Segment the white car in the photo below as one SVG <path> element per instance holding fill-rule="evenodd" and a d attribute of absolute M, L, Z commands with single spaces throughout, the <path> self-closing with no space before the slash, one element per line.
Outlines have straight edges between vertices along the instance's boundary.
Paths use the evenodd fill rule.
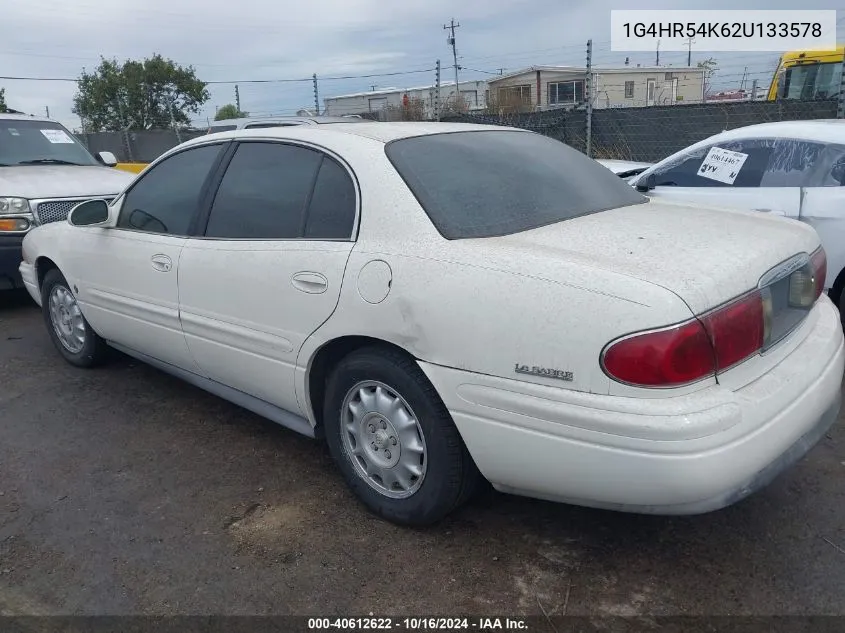
<path fill-rule="evenodd" d="M 662 160 L 629 181 L 651 198 L 667 202 L 683 201 L 698 204 L 746 209 L 803 221 L 816 229 L 827 254 L 828 264 L 825 288 L 841 313 L 845 315 L 845 215 L 845 120 L 814 120 L 763 123 L 730 130 L 703 140 Z M 748 240 L 759 240 L 758 236 L 750 233 Z"/>
<path fill-rule="evenodd" d="M 468 499 L 481 475 L 501 491 L 595 507 L 648 513 L 695 514 L 722 508 L 760 488 L 814 445 L 838 417 L 845 351 L 837 310 L 821 291 L 826 256 L 812 227 L 780 218 L 650 201 L 605 168 L 561 142 L 515 128 L 445 123 L 358 123 L 233 131 L 192 139 L 160 157 L 110 205 L 95 200 L 78 205 L 65 223 L 39 227 L 26 237 L 20 270 L 59 353 L 74 366 L 89 367 L 103 360 L 109 345 L 305 435 L 325 439 L 348 485 L 373 512 L 401 524 L 426 524 L 440 519 Z"/>

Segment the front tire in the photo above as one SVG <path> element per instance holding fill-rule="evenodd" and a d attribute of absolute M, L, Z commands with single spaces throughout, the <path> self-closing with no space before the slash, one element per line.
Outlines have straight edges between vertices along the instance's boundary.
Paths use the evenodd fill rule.
<path fill-rule="evenodd" d="M 104 340 L 95 333 L 84 317 L 73 293 L 63 275 L 56 269 L 52 269 L 47 272 L 41 287 L 42 311 L 48 332 L 55 347 L 67 362 L 77 367 L 88 368 L 101 364 L 108 357 L 108 348 Z"/>
<path fill-rule="evenodd" d="M 340 361 L 328 378 L 324 407 L 324 423 L 329 449 L 353 492 L 374 513 L 396 524 L 418 526 L 435 523 L 463 504 L 477 487 L 480 476 L 445 406 L 431 383 L 412 359 L 397 350 L 373 347 L 355 351 Z"/>

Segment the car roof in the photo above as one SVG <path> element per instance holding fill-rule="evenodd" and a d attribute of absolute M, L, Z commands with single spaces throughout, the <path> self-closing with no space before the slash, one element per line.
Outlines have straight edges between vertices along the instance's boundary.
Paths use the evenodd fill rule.
<path fill-rule="evenodd" d="M 0 120 L 22 120 L 39 122 L 60 123 L 57 121 L 49 118 L 29 115 L 25 114 L 0 113 Z"/>
<path fill-rule="evenodd" d="M 824 143 L 845 143 L 845 120 L 835 119 L 819 119 L 815 120 L 769 122 L 749 125 L 722 132 L 701 141 L 695 145 L 724 140 L 737 140 L 749 138 L 758 138 L 764 136 L 768 138 L 786 138 L 799 139 Z"/>
<path fill-rule="evenodd" d="M 318 124 L 325 123 L 347 123 L 361 119 L 349 117 L 316 115 L 318 116 L 291 116 L 265 117 L 246 117 L 220 120 L 212 122 L 209 127 L 213 128 L 222 126 L 237 125 L 239 126 L 253 123 L 300 122 L 311 121 Z"/>
<path fill-rule="evenodd" d="M 317 141 L 321 138 L 327 139 L 329 135 L 344 135 L 360 137 L 383 143 L 410 137 L 457 132 L 484 131 L 516 131 L 529 133 L 525 130 L 504 126 L 462 123 L 422 122 L 366 122 L 340 123 L 329 126 L 308 126 L 273 127 L 254 129 L 243 129 L 212 133 L 188 141 L 182 145 L 197 144 L 214 139 L 224 139 L 277 138 L 282 139 L 286 138 Z"/>

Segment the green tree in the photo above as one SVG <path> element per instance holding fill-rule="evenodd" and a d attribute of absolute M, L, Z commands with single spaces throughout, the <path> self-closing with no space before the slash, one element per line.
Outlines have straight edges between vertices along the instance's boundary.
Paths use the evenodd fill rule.
<path fill-rule="evenodd" d="M 139 130 L 171 127 L 173 123 L 177 125 L 189 125 L 191 112 L 195 114 L 210 97 L 206 84 L 197 78 L 193 67 L 183 67 L 157 54 L 142 61 L 128 60 L 121 64 L 114 60 L 101 59 L 101 63 L 93 73 L 89 73 L 84 69 L 78 81 L 78 89 L 74 99 L 73 112 L 85 120 L 88 131 L 115 131 L 125 129 Z"/>
<path fill-rule="evenodd" d="M 227 119 L 241 118 L 250 116 L 248 112 L 238 110 L 237 106 L 233 104 L 227 104 L 219 108 L 215 116 L 215 121 Z"/>
<path fill-rule="evenodd" d="M 711 79 L 718 70 L 718 66 L 716 60 L 712 57 L 697 63 L 697 67 L 704 69 L 704 91 L 705 95 L 709 94 L 711 86 Z"/>
<path fill-rule="evenodd" d="M 0 113 L 5 112 L 7 112 L 7 106 L 5 100 L 5 90 L 4 88 L 0 88 Z"/>

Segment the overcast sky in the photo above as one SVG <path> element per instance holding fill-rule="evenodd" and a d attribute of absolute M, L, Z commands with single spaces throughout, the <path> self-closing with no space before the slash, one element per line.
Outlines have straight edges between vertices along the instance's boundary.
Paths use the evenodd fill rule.
<path fill-rule="evenodd" d="M 318 0 L 298 3 L 269 0 L 241 0 L 229 3 L 187 0 L 2 0 L 2 40 L 0 44 L 0 75 L 48 78 L 77 78 L 82 68 L 95 69 L 100 57 L 138 60 L 158 52 L 182 65 L 193 65 L 202 81 L 239 82 L 242 108 L 253 114 L 291 113 L 314 104 L 311 82 L 249 84 L 247 80 L 319 77 L 424 71 L 397 76 L 319 81 L 321 98 L 356 91 L 433 84 L 435 59 L 441 58 L 444 81 L 453 77 L 451 52 L 442 26 L 453 17 L 462 25 L 456 30 L 461 79 L 482 79 L 502 68 L 507 72 L 535 64 L 584 64 L 586 38 L 594 39 L 594 65 L 622 65 L 627 54 L 610 52 L 610 10 L 616 8 L 796 9 L 795 3 L 784 0 L 745 0 L 741 2 L 714 0 L 705 7 L 693 0 L 655 0 L 640 4 L 603 0 L 396 0 Z M 80 121 L 72 112 L 73 82 L 1 80 L 9 107 L 29 113 L 49 113 L 74 129 Z M 693 63 L 710 56 L 719 60 L 718 87 L 738 87 L 747 65 L 749 82 L 755 78 L 767 86 L 777 58 L 775 53 L 709 54 L 693 47 Z M 195 123 L 213 119 L 215 107 L 234 101 L 234 83 L 210 85 L 211 98 Z M 686 65 L 686 53 L 661 53 L 660 64 Z M 845 0 L 816 0 L 812 9 L 845 9 Z M 631 63 L 654 64 L 655 55 L 630 53 Z"/>

